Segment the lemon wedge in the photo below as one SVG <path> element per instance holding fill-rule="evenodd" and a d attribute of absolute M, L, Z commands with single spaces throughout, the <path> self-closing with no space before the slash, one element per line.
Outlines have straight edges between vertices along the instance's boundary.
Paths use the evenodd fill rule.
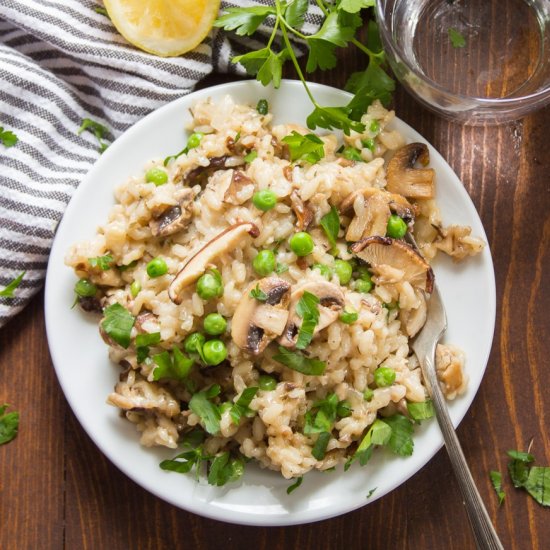
<path fill-rule="evenodd" d="M 111 20 L 121 35 L 133 45 L 147 52 L 164 57 L 178 56 L 195 48 L 207 35 L 218 13 L 220 0 L 104 0 L 105 7 Z"/>

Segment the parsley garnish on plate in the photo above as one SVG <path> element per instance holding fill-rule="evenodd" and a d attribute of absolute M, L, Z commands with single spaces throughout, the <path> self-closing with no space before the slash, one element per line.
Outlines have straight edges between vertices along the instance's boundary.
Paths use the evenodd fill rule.
<path fill-rule="evenodd" d="M 195 361 L 184 354 L 175 346 L 174 346 L 171 354 L 167 351 L 154 355 L 152 358 L 156 366 L 153 372 L 153 379 L 156 381 L 166 379 L 184 380 L 188 375 Z M 138 347 L 138 352 L 144 347 Z M 146 345 L 147 349 L 148 352 L 148 345 Z"/>
<path fill-rule="evenodd" d="M 273 356 L 274 360 L 286 366 L 303 374 L 313 376 L 319 376 L 323 374 L 327 364 L 323 361 L 306 357 L 306 356 L 283 347 L 278 346 L 279 353 Z"/>
<path fill-rule="evenodd" d="M 248 387 L 243 391 L 241 395 L 238 399 L 232 406 L 230 410 L 230 415 L 234 423 L 234 424 L 238 425 L 242 416 L 247 416 L 254 413 L 249 407 L 252 400 L 255 396 L 259 388 L 257 387 Z"/>
<path fill-rule="evenodd" d="M 423 420 L 426 420 L 433 417 L 435 413 L 432 401 L 429 399 L 423 402 L 407 402 L 407 409 L 411 418 L 415 421 L 419 423 Z"/>
<path fill-rule="evenodd" d="M 265 46 L 235 57 L 231 61 L 240 64 L 263 85 L 273 84 L 276 88 L 280 85 L 284 63 L 291 62 L 314 107 L 307 119 L 307 125 L 311 129 L 318 127 L 329 129 L 339 129 L 349 136 L 351 130 L 360 132 L 365 129 L 360 117 L 375 98 L 387 103 L 395 87 L 395 83 L 382 68 L 385 59 L 375 22 L 369 22 L 366 44 L 354 37 L 362 25 L 362 19 L 358 12 L 362 9 L 372 7 L 373 0 L 345 0 L 333 3 L 322 0 L 316 0 L 324 15 L 323 24 L 315 34 L 306 35 L 301 31 L 309 4 L 308 0 L 295 0 L 291 2 L 275 0 L 275 6 L 260 6 L 227 8 L 222 15 L 214 22 L 214 26 L 223 28 L 227 31 L 233 31 L 240 36 L 249 36 L 255 33 L 259 26 L 270 16 L 275 20 L 272 33 Z M 295 48 L 290 39 L 291 35 L 303 41 L 309 49 L 304 71 L 310 73 L 318 69 L 322 70 L 333 69 L 337 63 L 336 50 L 352 44 L 369 58 L 367 70 L 352 74 L 346 89 L 356 94 L 347 105 L 335 106 L 324 106 L 318 103 L 306 82 L 303 70 L 296 56 Z M 278 52 L 273 47 L 279 32 L 282 38 Z"/>
<path fill-rule="evenodd" d="M 298 488 L 302 484 L 303 480 L 303 476 L 299 477 L 298 477 L 294 483 L 289 486 L 286 490 L 287 494 L 289 494 L 289 495 Z"/>
<path fill-rule="evenodd" d="M 333 250 L 335 249 L 337 239 L 340 228 L 340 220 L 338 212 L 336 208 L 332 206 L 330 211 L 321 218 L 320 224 Z"/>
<path fill-rule="evenodd" d="M 135 317 L 125 308 L 120 303 L 116 303 L 104 309 L 104 317 L 101 323 L 101 327 L 109 337 L 125 349 L 129 347 L 131 339 L 130 335 L 135 322 Z"/>
<path fill-rule="evenodd" d="M 219 432 L 221 415 L 219 407 L 210 400 L 219 395 L 221 389 L 218 384 L 215 384 L 207 389 L 194 394 L 189 403 L 189 409 L 200 418 L 204 425 L 205 429 L 208 433 L 213 435 Z"/>
<path fill-rule="evenodd" d="M 466 39 L 457 29 L 453 28 L 449 28 L 448 31 L 449 38 L 453 47 L 456 48 L 462 48 L 466 46 Z"/>
<path fill-rule="evenodd" d="M 113 256 L 109 254 L 104 254 L 106 255 L 96 257 L 88 258 L 88 262 L 91 268 L 98 268 L 104 271 L 111 269 L 114 260 Z"/>
<path fill-rule="evenodd" d="M 9 405 L 4 403 L 0 408 L 0 446 L 11 441 L 17 436 L 19 424 L 19 412 L 15 411 L 5 413 Z"/>
<path fill-rule="evenodd" d="M 23 271 L 3 289 L 0 292 L 0 297 L 13 298 L 15 289 L 17 289 L 26 273 L 27 272 Z"/>
<path fill-rule="evenodd" d="M 261 302 L 263 302 L 267 301 L 268 297 L 268 295 L 259 288 L 259 283 L 258 283 L 255 288 L 250 291 L 249 296 Z"/>
<path fill-rule="evenodd" d="M 78 128 L 77 134 L 80 135 L 86 130 L 90 131 L 94 135 L 98 142 L 99 146 L 99 152 L 102 153 L 108 148 L 109 144 L 104 142 L 104 140 L 109 133 L 109 129 L 105 126 L 89 118 L 84 118 L 79 129 Z"/>
<path fill-rule="evenodd" d="M 298 333 L 296 348 L 303 351 L 311 342 L 315 328 L 319 321 L 319 315 L 318 305 L 320 301 L 318 297 L 308 291 L 304 291 L 303 295 L 298 302 L 296 307 L 296 311 L 299 317 L 302 318 L 302 323 Z"/>
<path fill-rule="evenodd" d="M 284 137 L 282 140 L 288 146 L 291 162 L 301 161 L 305 161 L 311 164 L 314 164 L 320 161 L 325 156 L 323 140 L 313 133 L 310 133 L 303 135 L 293 130 L 292 133 Z"/>
<path fill-rule="evenodd" d="M 18 137 L 12 131 L 6 130 L 0 125 L 0 142 L 7 148 L 13 147 L 18 141 Z"/>

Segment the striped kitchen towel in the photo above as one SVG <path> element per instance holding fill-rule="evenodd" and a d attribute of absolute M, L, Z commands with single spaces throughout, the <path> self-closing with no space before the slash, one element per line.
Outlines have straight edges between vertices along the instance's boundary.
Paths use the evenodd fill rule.
<path fill-rule="evenodd" d="M 0 0 L 0 127 L 14 132 L 20 140 L 10 148 L 0 145 L 0 290 L 22 271 L 27 272 L 13 298 L 0 297 L 0 327 L 25 306 L 42 285 L 50 249 L 57 225 L 72 194 L 100 153 L 92 132 L 77 133 L 83 119 L 90 118 L 110 128 L 112 140 L 149 112 L 191 91 L 200 80 L 213 71 L 242 73 L 242 68 L 229 63 L 233 55 L 262 47 L 264 37 L 270 33 L 269 20 L 259 30 L 260 37 L 248 38 L 230 36 L 216 30 L 193 52 L 179 58 L 159 58 L 135 49 L 118 34 L 108 17 L 97 12 L 101 0 Z M 306 18 L 304 33 L 315 33 L 322 16 L 313 1 Z M 274 3 L 267 0 L 221 2 L 223 7 Z"/>

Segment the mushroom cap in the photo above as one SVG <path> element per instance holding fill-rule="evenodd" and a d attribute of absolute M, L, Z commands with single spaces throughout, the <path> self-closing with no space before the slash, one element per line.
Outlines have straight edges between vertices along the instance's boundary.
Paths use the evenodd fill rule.
<path fill-rule="evenodd" d="M 168 291 L 170 299 L 177 304 L 181 303 L 181 294 L 184 289 L 198 279 L 206 270 L 213 260 L 215 258 L 230 248 L 247 233 L 255 239 L 259 234 L 259 230 L 257 226 L 250 222 L 239 222 L 226 229 L 217 235 L 186 261 L 171 283 Z"/>
<path fill-rule="evenodd" d="M 345 198 L 340 205 L 339 210 L 343 214 L 351 210 L 357 197 L 362 195 L 366 200 L 373 196 L 378 195 L 384 198 L 392 212 L 398 215 L 408 221 L 414 220 L 417 208 L 413 205 L 402 195 L 395 193 L 391 193 L 385 190 L 371 187 L 366 188 L 354 191 Z"/>
<path fill-rule="evenodd" d="M 404 274 L 404 278 L 413 286 L 431 293 L 433 288 L 434 280 L 434 275 L 430 266 L 419 253 L 403 241 L 388 237 L 372 236 L 361 240 L 351 246 L 352 252 L 361 259 L 368 263 L 374 270 L 379 266 L 389 266 L 401 270 Z"/>
<path fill-rule="evenodd" d="M 153 236 L 157 237 L 159 236 L 163 237 L 171 235 L 186 228 L 189 224 L 192 218 L 192 206 L 194 198 L 194 193 L 192 189 L 188 188 L 184 188 L 178 192 L 176 197 L 178 204 L 169 207 L 156 217 L 149 223 Z"/>
<path fill-rule="evenodd" d="M 267 277 L 252 283 L 245 291 L 234 313 L 231 324 L 231 336 L 236 345 L 242 349 L 256 355 L 264 351 L 270 341 L 282 333 L 286 325 L 289 313 L 288 308 L 290 300 L 290 283 L 277 277 Z M 266 301 L 262 302 L 250 296 L 250 292 L 257 287 L 268 296 Z"/>
<path fill-rule="evenodd" d="M 387 170 L 387 190 L 411 198 L 434 198 L 434 184 L 435 170 L 426 168 L 417 169 L 413 167 L 418 161 L 425 167 L 429 162 L 429 151 L 427 145 L 423 143 L 411 143 L 398 149 L 388 163 Z"/>
<path fill-rule="evenodd" d="M 336 284 L 326 281 L 309 281 L 295 287 L 292 292 L 290 299 L 290 307 L 288 320 L 283 333 L 278 343 L 286 347 L 294 347 L 296 343 L 300 327 L 302 323 L 302 319 L 298 314 L 296 309 L 298 303 L 306 291 L 316 296 L 319 300 L 318 308 L 319 314 L 319 319 L 313 333 L 315 335 L 338 319 L 340 313 L 344 306 L 344 295 L 342 289 Z"/>

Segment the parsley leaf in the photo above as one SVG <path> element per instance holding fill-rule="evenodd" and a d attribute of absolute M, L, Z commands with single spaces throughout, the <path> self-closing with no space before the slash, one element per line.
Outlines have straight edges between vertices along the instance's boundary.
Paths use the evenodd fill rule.
<path fill-rule="evenodd" d="M 429 399 L 423 402 L 411 402 L 407 403 L 407 409 L 412 419 L 418 422 L 428 419 L 433 417 L 435 413 L 432 401 Z"/>
<path fill-rule="evenodd" d="M 296 344 L 297 349 L 302 350 L 306 348 L 312 340 L 315 328 L 319 321 L 319 309 L 318 311 L 319 298 L 308 291 L 305 291 L 296 306 L 297 315 L 302 318 L 302 323 L 300 327 Z"/>
<path fill-rule="evenodd" d="M 101 327 L 109 337 L 125 349 L 129 347 L 131 331 L 135 322 L 135 317 L 125 308 L 120 303 L 116 303 L 104 309 L 104 317 L 101 323 Z"/>
<path fill-rule="evenodd" d="M 346 26 L 342 21 L 338 12 L 336 11 L 332 11 L 327 16 L 318 32 L 312 35 L 308 40 L 314 39 L 321 40 L 334 44 L 336 46 L 345 47 L 354 35 L 355 29 L 350 26 Z"/>
<path fill-rule="evenodd" d="M 464 36 L 456 29 L 451 27 L 448 31 L 449 38 L 453 47 L 456 48 L 462 48 L 466 46 L 466 40 Z"/>
<path fill-rule="evenodd" d="M 26 271 L 23 271 L 3 289 L 0 292 L 0 297 L 13 298 L 15 289 L 19 286 L 22 280 L 26 273 Z"/>
<path fill-rule="evenodd" d="M 98 268 L 104 271 L 111 269 L 114 259 L 112 255 L 107 254 L 99 257 L 88 258 L 88 262 L 91 268 Z"/>
<path fill-rule="evenodd" d="M 340 220 L 339 215 L 337 209 L 332 205 L 330 212 L 324 215 L 320 220 L 320 224 L 323 229 L 332 248 L 335 248 L 336 242 L 340 228 Z"/>
<path fill-rule="evenodd" d="M 204 390 L 194 394 L 189 403 L 190 410 L 198 416 L 204 424 L 205 428 L 208 433 L 213 435 L 219 432 L 221 415 L 218 406 L 209 400 L 219 394 L 220 390 L 220 386 L 216 384 L 207 390 Z"/>
<path fill-rule="evenodd" d="M 256 150 L 251 150 L 244 158 L 244 160 L 246 163 L 250 163 L 258 157 L 258 154 Z"/>
<path fill-rule="evenodd" d="M 249 296 L 261 302 L 263 302 L 267 301 L 268 297 L 268 295 L 259 288 L 259 283 L 258 283 L 255 288 L 250 291 Z"/>
<path fill-rule="evenodd" d="M 227 8 L 224 14 L 214 22 L 213 26 L 223 28 L 227 31 L 234 30 L 238 36 L 252 35 L 269 15 L 275 15 L 276 11 L 275 7 L 269 6 L 254 6 L 243 8 Z"/>
<path fill-rule="evenodd" d="M 507 453 L 512 459 L 508 464 L 508 470 L 512 481 L 515 488 L 523 487 L 528 479 L 529 472 L 529 468 L 528 464 L 534 461 L 534 457 L 528 453 L 511 450 Z"/>
<path fill-rule="evenodd" d="M 337 58 L 335 52 L 336 47 L 333 43 L 320 39 L 308 38 L 309 54 L 306 66 L 306 70 L 309 74 L 319 68 L 323 70 L 331 69 L 337 66 Z"/>
<path fill-rule="evenodd" d="M 273 356 L 274 360 L 286 366 L 303 374 L 313 376 L 319 376 L 323 374 L 326 368 L 326 362 L 309 358 L 299 353 L 287 349 L 281 346 L 278 347 L 279 353 Z"/>
<path fill-rule="evenodd" d="M 367 497 L 365 498 L 369 499 L 374 493 L 377 489 L 377 487 L 376 487 L 372 489 L 371 489 L 367 495 Z"/>
<path fill-rule="evenodd" d="M 308 6 L 308 0 L 291 0 L 288 4 L 287 8 L 285 12 L 285 17 L 287 24 L 296 29 L 299 29 L 303 26 Z"/>
<path fill-rule="evenodd" d="M 287 54 L 286 50 L 276 53 L 267 47 L 260 50 L 250 52 L 233 58 L 232 62 L 242 64 L 248 74 L 256 75 L 258 80 L 265 86 L 273 82 L 274 87 L 278 88 L 281 82 L 283 65 L 287 58 Z"/>
<path fill-rule="evenodd" d="M 370 459 L 375 445 L 387 445 L 391 437 L 391 428 L 387 423 L 379 419 L 376 419 L 362 439 L 353 456 L 348 459 L 343 469 L 347 471 L 353 462 L 357 459 L 359 460 L 361 466 L 365 466 Z"/>
<path fill-rule="evenodd" d="M 9 405 L 3 404 L 0 408 L 0 446 L 11 441 L 17 436 L 20 416 L 18 411 L 14 411 L 4 414 Z"/>
<path fill-rule="evenodd" d="M 550 467 L 543 467 L 533 466 L 529 472 L 528 478 L 524 486 L 529 493 L 537 502 L 543 506 L 550 506 Z"/>
<path fill-rule="evenodd" d="M 295 490 L 302 484 L 303 480 L 303 476 L 299 477 L 298 477 L 295 482 L 286 489 L 287 494 L 290 494 Z"/>
<path fill-rule="evenodd" d="M 155 333 L 151 333 L 141 334 L 137 335 L 135 339 L 136 353 L 137 362 L 142 364 L 149 355 L 149 346 L 157 344 L 161 341 L 160 331 Z"/>
<path fill-rule="evenodd" d="M 153 362 L 157 365 L 153 372 L 153 379 L 156 381 L 166 378 L 181 380 L 185 379 L 188 375 L 195 361 L 185 355 L 174 345 L 171 355 L 167 350 L 153 356 Z"/>
<path fill-rule="evenodd" d="M 304 433 L 309 434 L 326 432 L 330 432 L 337 415 L 338 397 L 335 393 L 328 395 L 324 400 L 314 403 L 309 411 L 306 412 L 305 417 Z"/>
<path fill-rule="evenodd" d="M 317 135 L 311 133 L 309 134 L 303 135 L 294 130 L 292 133 L 284 137 L 282 141 L 288 145 L 291 161 L 293 162 L 302 160 L 314 164 L 319 161 L 325 156 L 324 143 Z"/>
<path fill-rule="evenodd" d="M 365 129 L 365 125 L 358 121 L 351 120 L 349 117 L 351 110 L 349 107 L 326 107 L 316 106 L 312 113 L 308 116 L 306 121 L 308 128 L 315 129 L 318 127 L 329 129 L 340 129 L 348 136 L 352 130 L 360 133 Z"/>
<path fill-rule="evenodd" d="M 4 130 L 4 128 L 0 126 L 0 142 L 7 148 L 14 146 L 18 141 L 18 137 L 13 132 L 8 130 Z"/>
<path fill-rule="evenodd" d="M 395 415 L 384 419 L 384 422 L 389 425 L 392 431 L 388 444 L 389 448 L 396 454 L 403 456 L 408 456 L 412 455 L 414 445 L 412 437 L 413 431 L 413 423 L 403 415 L 397 414 Z"/>
<path fill-rule="evenodd" d="M 94 11 L 99 14 L 109 17 L 107 10 L 103 7 L 102 7 L 99 6 L 94 8 Z"/>
<path fill-rule="evenodd" d="M 340 8 L 344 10 L 349 13 L 355 13 L 360 11 L 361 9 L 366 8 L 373 7 L 375 3 L 374 0 L 341 0 L 340 4 Z"/>
<path fill-rule="evenodd" d="M 353 118 L 361 118 L 362 114 L 365 113 L 374 100 L 379 99 L 386 106 L 390 103 L 392 95 L 395 89 L 395 82 L 381 67 L 378 62 L 373 60 L 368 66 L 365 71 L 353 73 L 348 80 L 346 84 L 345 89 L 355 94 L 347 106 L 350 110 L 350 116 Z"/>
<path fill-rule="evenodd" d="M 84 118 L 79 129 L 78 128 L 77 134 L 80 135 L 86 130 L 87 130 L 93 133 L 99 145 L 99 152 L 102 153 L 107 149 L 109 145 L 103 141 L 109 133 L 109 129 L 105 126 L 89 118 Z"/>
<path fill-rule="evenodd" d="M 330 432 L 321 432 L 318 437 L 312 450 L 312 456 L 320 461 L 324 459 L 326 453 L 326 449 L 331 436 Z"/>
<path fill-rule="evenodd" d="M 209 485 L 222 486 L 229 482 L 233 482 L 239 479 L 244 474 L 244 461 L 240 458 L 232 458 L 229 452 L 227 451 L 217 456 L 211 462 L 207 479 Z"/>
<path fill-rule="evenodd" d="M 489 475 L 493 486 L 497 495 L 499 499 L 499 506 L 502 504 L 505 498 L 505 494 L 502 487 L 502 476 L 500 472 L 496 471 L 491 471 Z"/>
<path fill-rule="evenodd" d="M 257 387 L 248 387 L 243 391 L 238 399 L 232 406 L 230 410 L 230 415 L 234 423 L 234 424 L 238 425 L 242 416 L 246 416 L 254 412 L 249 407 L 252 400 L 256 394 L 259 388 Z"/>
<path fill-rule="evenodd" d="M 281 274 L 288 271 L 289 270 L 289 266 L 285 264 L 278 262 L 277 262 L 275 270 L 275 273 L 280 274 Z"/>

